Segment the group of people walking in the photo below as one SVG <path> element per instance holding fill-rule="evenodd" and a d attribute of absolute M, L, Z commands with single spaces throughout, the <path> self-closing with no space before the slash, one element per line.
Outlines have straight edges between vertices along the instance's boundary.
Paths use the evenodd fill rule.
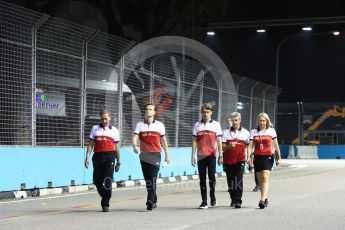
<path fill-rule="evenodd" d="M 191 164 L 198 167 L 200 183 L 201 200 L 200 209 L 207 209 L 209 204 L 211 208 L 217 206 L 215 192 L 216 180 L 215 176 L 217 164 L 222 165 L 227 177 L 228 189 L 231 201 L 229 206 L 241 209 L 243 189 L 243 174 L 246 162 L 254 170 L 258 181 L 258 187 L 261 192 L 261 196 L 258 205 L 261 209 L 267 207 L 268 203 L 269 178 L 276 153 L 276 164 L 280 164 L 281 156 L 276 133 L 266 113 L 260 113 L 257 117 L 257 127 L 250 132 L 241 126 L 241 114 L 237 112 L 231 113 L 228 119 L 228 128 L 222 131 L 220 123 L 212 119 L 213 107 L 211 103 L 206 103 L 201 106 L 201 113 L 202 119 L 194 124 L 192 142 Z M 108 212 L 111 195 L 113 173 L 120 169 L 120 159 L 119 144 L 120 138 L 118 130 L 110 124 L 111 117 L 108 111 L 104 109 L 100 112 L 101 124 L 93 126 L 90 135 L 90 140 L 87 150 L 85 162 L 85 167 L 88 168 L 92 149 L 94 153 L 92 157 L 93 165 L 93 180 L 101 199 L 102 212 Z M 150 211 L 157 207 L 156 181 L 161 163 L 161 153 L 163 148 L 165 155 L 164 161 L 169 165 L 170 159 L 164 124 L 155 119 L 155 105 L 149 102 L 145 107 L 145 113 L 144 120 L 137 123 L 132 139 L 133 151 L 139 155 L 141 167 L 146 184 L 147 191 L 146 208 Z M 208 175 L 210 203 L 207 198 L 207 176 Z"/>

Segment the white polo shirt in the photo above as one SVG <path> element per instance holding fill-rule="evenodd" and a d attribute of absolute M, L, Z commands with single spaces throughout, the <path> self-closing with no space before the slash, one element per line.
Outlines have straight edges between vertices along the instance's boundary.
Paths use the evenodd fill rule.
<path fill-rule="evenodd" d="M 95 145 L 94 146 L 94 153 L 105 152 L 110 152 L 114 153 L 116 148 L 116 144 L 120 141 L 120 137 L 118 129 L 113 126 L 109 125 L 110 126 L 103 127 L 103 123 L 98 125 L 94 125 L 90 133 L 90 139 L 94 140 Z"/>
<path fill-rule="evenodd" d="M 246 145 L 248 144 L 249 140 L 250 134 L 248 130 L 242 127 L 241 127 L 237 130 L 235 130 L 231 127 L 230 129 L 226 129 L 223 133 L 222 142 L 225 144 L 229 145 L 230 144 L 235 146 L 231 148 L 224 152 L 223 161 L 224 163 L 229 164 L 235 164 L 246 161 Z"/>
<path fill-rule="evenodd" d="M 161 137 L 165 135 L 165 128 L 162 122 L 156 120 L 152 120 L 154 121 L 149 125 L 146 121 L 142 121 L 138 122 L 134 131 L 134 135 L 135 134 L 139 135 L 140 143 L 140 149 L 142 153 L 150 153 L 161 152 Z"/>
<path fill-rule="evenodd" d="M 202 120 L 202 121 L 197 122 L 194 124 L 193 131 L 193 136 L 196 137 L 197 143 L 197 155 L 200 156 L 216 156 L 217 147 L 218 147 L 217 141 L 217 137 L 222 137 L 222 130 L 220 125 L 217 121 L 211 120 L 210 121 L 206 123 Z"/>
<path fill-rule="evenodd" d="M 258 131 L 257 129 L 253 129 L 250 134 L 250 140 L 253 140 L 254 144 L 254 155 L 271 155 L 274 153 L 273 144 L 273 139 L 277 138 L 277 136 L 276 132 L 274 128 L 269 128 L 267 129 Z"/>

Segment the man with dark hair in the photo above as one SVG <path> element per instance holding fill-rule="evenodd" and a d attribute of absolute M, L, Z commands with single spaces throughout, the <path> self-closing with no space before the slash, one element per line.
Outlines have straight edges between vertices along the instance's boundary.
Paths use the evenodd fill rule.
<path fill-rule="evenodd" d="M 216 201 L 215 192 L 216 177 L 215 179 L 216 167 L 216 162 L 217 148 L 219 153 L 218 164 L 222 164 L 223 160 L 222 149 L 222 132 L 220 124 L 218 122 L 211 119 L 213 108 L 210 103 L 206 103 L 201 106 L 202 121 L 196 122 L 193 128 L 192 151 L 191 158 L 191 162 L 194 167 L 196 164 L 195 154 L 197 151 L 197 162 L 199 174 L 200 182 L 200 186 L 202 201 L 201 205 L 198 207 L 201 209 L 208 209 L 207 198 L 206 171 L 208 171 L 209 182 L 210 190 L 211 207 L 215 207 L 217 205 Z"/>
<path fill-rule="evenodd" d="M 133 149 L 135 153 L 140 153 L 140 161 L 144 178 L 146 183 L 147 192 L 148 192 L 146 204 L 147 210 L 152 211 L 152 209 L 157 207 L 156 182 L 157 176 L 159 171 L 161 160 L 161 141 L 165 154 L 165 162 L 170 164 L 170 159 L 168 151 L 168 146 L 166 138 L 165 128 L 163 124 L 159 121 L 155 120 L 155 105 L 151 103 L 147 103 L 145 106 L 145 117 L 143 121 L 139 121 L 136 126 L 132 139 Z M 140 145 L 138 144 L 138 140 L 140 140 Z"/>
<path fill-rule="evenodd" d="M 93 174 L 93 180 L 96 186 L 98 192 L 102 199 L 101 200 L 102 212 L 109 212 L 109 203 L 112 193 L 112 186 L 114 170 L 118 172 L 120 168 L 120 157 L 119 144 L 120 138 L 118 129 L 111 125 L 110 124 L 111 117 L 109 112 L 105 109 L 100 111 L 101 124 L 93 126 L 90 135 L 90 141 L 87 150 L 85 162 L 85 167 L 88 168 L 89 166 L 89 161 L 92 150 L 94 150 L 94 153 L 92 159 L 94 171 Z M 115 163 L 115 157 L 116 159 L 116 166 Z"/>

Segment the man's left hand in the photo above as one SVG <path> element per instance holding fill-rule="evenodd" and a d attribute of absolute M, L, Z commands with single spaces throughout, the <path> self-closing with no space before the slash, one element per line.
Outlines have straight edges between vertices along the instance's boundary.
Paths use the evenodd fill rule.
<path fill-rule="evenodd" d="M 115 167 L 115 172 L 118 172 L 120 168 L 120 164 L 116 164 Z"/>
<path fill-rule="evenodd" d="M 218 165 L 224 164 L 223 163 L 223 156 L 219 156 L 218 159 Z"/>

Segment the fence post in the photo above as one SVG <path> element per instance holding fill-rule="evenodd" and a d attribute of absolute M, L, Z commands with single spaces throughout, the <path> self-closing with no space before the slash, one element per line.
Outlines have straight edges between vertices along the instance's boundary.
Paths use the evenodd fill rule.
<path fill-rule="evenodd" d="M 37 48 L 37 31 L 40 26 L 46 22 L 46 21 L 49 17 L 49 15 L 44 14 L 34 25 L 32 29 L 32 119 L 31 123 L 32 129 L 31 131 L 32 145 L 34 148 L 36 145 L 36 135 L 37 131 L 36 126 L 36 115 L 37 111 L 36 106 L 36 97 L 37 87 L 36 89 L 37 81 L 36 69 L 37 55 L 36 56 Z"/>
<path fill-rule="evenodd" d="M 222 99 L 222 86 L 223 86 L 221 81 L 220 80 L 218 85 L 219 85 L 218 103 L 218 118 L 217 116 L 218 122 L 222 123 L 221 122 L 221 113 L 222 109 L 221 107 L 222 103 L 221 105 Z"/>
<path fill-rule="evenodd" d="M 236 111 L 238 111 L 237 107 L 238 103 L 239 91 L 239 87 L 241 83 L 245 81 L 245 77 L 242 77 L 239 81 L 235 86 L 236 94 L 236 102 L 235 100 L 236 106 Z"/>
<path fill-rule="evenodd" d="M 158 54 L 157 57 L 156 57 L 152 60 L 150 64 L 151 72 L 150 78 L 149 95 L 149 101 L 153 103 L 153 99 L 154 85 L 154 77 L 155 67 L 155 63 L 160 57 L 164 55 L 164 53 L 162 52 Z"/>
<path fill-rule="evenodd" d="M 125 52 L 123 51 L 121 52 L 120 69 L 120 73 L 119 75 L 117 88 L 118 92 L 118 101 L 119 99 L 118 106 L 118 129 L 121 130 L 121 136 L 123 136 L 122 131 L 123 131 L 122 127 L 123 105 L 123 86 L 124 78 L 125 60 Z"/>
<path fill-rule="evenodd" d="M 181 72 L 182 70 L 183 72 L 183 77 L 185 73 L 184 66 L 189 62 L 184 62 L 180 67 L 181 71 L 179 69 L 177 65 L 177 64 L 176 60 L 174 56 L 171 56 L 171 60 L 176 78 L 177 87 L 176 91 L 176 101 L 175 120 L 175 147 L 178 147 L 179 126 L 180 122 L 179 123 L 180 110 L 181 104 L 180 106 L 181 94 Z"/>
<path fill-rule="evenodd" d="M 200 111 L 200 107 L 203 103 L 203 91 L 204 81 L 205 73 L 203 73 L 200 81 L 200 90 L 199 105 L 198 111 L 199 116 L 198 121 L 200 121 L 202 119 Z"/>
<path fill-rule="evenodd" d="M 262 107 L 263 107 L 262 111 L 265 112 L 265 106 L 266 94 L 267 90 L 272 86 L 266 86 L 266 87 L 262 92 L 262 96 L 263 94 L 262 99 Z"/>
<path fill-rule="evenodd" d="M 125 67 L 125 54 L 135 45 L 135 41 L 131 41 L 122 49 L 121 53 L 120 66 L 120 70 L 117 87 L 118 93 L 118 118 L 117 116 L 118 122 L 118 127 L 117 127 L 120 132 L 120 136 L 122 139 L 125 135 L 123 133 L 122 123 L 123 119 L 123 88 L 125 72 L 124 73 Z"/>
<path fill-rule="evenodd" d="M 160 55 L 159 56 L 151 61 L 151 70 L 149 89 L 149 102 L 153 103 L 153 99 L 154 85 L 154 77 L 155 67 L 154 65 L 156 60 L 159 59 Z"/>
<path fill-rule="evenodd" d="M 252 130 L 253 113 L 253 99 L 254 89 L 259 83 L 260 82 L 256 82 L 251 88 L 250 103 L 250 119 L 249 130 Z"/>
<path fill-rule="evenodd" d="M 87 70 L 88 50 L 88 43 L 97 35 L 98 31 L 94 31 L 88 35 L 83 41 L 82 56 L 82 73 L 80 86 L 81 98 L 81 108 L 80 113 L 81 111 L 80 118 L 80 147 L 84 147 L 84 136 L 85 126 L 86 106 L 86 86 Z"/>
<path fill-rule="evenodd" d="M 277 113 L 278 109 L 277 106 L 278 108 L 278 96 L 280 93 L 279 87 L 278 89 L 276 86 L 275 91 L 275 98 L 274 102 L 275 100 L 274 107 L 274 119 L 275 129 L 278 130 L 278 117 Z"/>

